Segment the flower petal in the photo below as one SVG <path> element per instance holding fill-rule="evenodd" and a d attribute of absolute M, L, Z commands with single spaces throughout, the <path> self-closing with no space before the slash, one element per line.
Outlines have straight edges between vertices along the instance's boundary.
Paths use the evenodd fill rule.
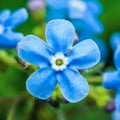
<path fill-rule="evenodd" d="M 120 33 L 118 32 L 114 32 L 116 33 L 113 33 L 110 40 L 110 44 L 113 50 L 115 51 L 119 45 L 120 43 Z"/>
<path fill-rule="evenodd" d="M 66 69 L 62 72 L 63 73 L 58 74 L 57 78 L 58 78 L 60 88 L 62 93 L 65 98 L 66 99 L 70 102 L 77 102 L 81 100 L 85 97 L 87 96 L 89 89 L 88 84 L 84 77 L 81 76 L 78 71 L 70 68 Z"/>
<path fill-rule="evenodd" d="M 46 0 L 47 5 L 52 8 L 55 9 L 61 9 L 61 10 L 67 7 L 68 3 L 68 0 L 64 1 L 66 0 Z"/>
<path fill-rule="evenodd" d="M 65 19 L 66 17 L 65 10 L 54 9 L 50 8 L 47 12 L 46 19 L 46 21 L 49 21 L 55 19 Z"/>
<path fill-rule="evenodd" d="M 69 65 L 73 67 L 79 68 L 80 69 L 84 69 L 89 68 L 95 65 L 99 62 L 100 58 L 100 54 L 99 49 L 95 42 L 90 39 L 86 39 L 88 40 L 85 40 L 77 44 L 73 47 L 68 55 L 69 61 Z"/>
<path fill-rule="evenodd" d="M 28 19 L 28 14 L 25 8 L 21 8 L 17 10 L 9 17 L 9 18 L 5 23 L 6 26 L 10 26 L 14 28 L 21 24 L 25 21 L 26 21 L 27 17 Z"/>
<path fill-rule="evenodd" d="M 112 118 L 110 119 L 115 120 L 120 120 L 120 111 L 116 110 L 115 109 L 112 113 Z"/>
<path fill-rule="evenodd" d="M 114 63 L 116 67 L 116 68 L 120 70 L 120 48 L 119 46 L 115 52 L 114 57 Z"/>
<path fill-rule="evenodd" d="M 69 49 L 72 45 L 75 34 L 75 30 L 73 26 L 69 21 L 61 19 L 55 19 L 57 20 L 53 20 L 48 23 L 46 29 L 46 37 L 47 41 L 54 50 L 56 52 L 60 52 L 60 51 L 64 52 L 68 51 L 66 50 Z"/>
<path fill-rule="evenodd" d="M 115 97 L 115 106 L 116 110 L 120 111 L 120 91 L 118 91 Z"/>
<path fill-rule="evenodd" d="M 103 74 L 103 85 L 105 88 L 112 89 L 117 89 L 120 85 L 120 72 L 116 71 L 110 71 L 112 72 L 107 72 Z"/>
<path fill-rule="evenodd" d="M 52 69 L 47 67 L 48 68 L 42 68 L 31 75 L 26 82 L 26 87 L 29 92 L 34 96 L 40 99 L 44 100 L 51 96 L 51 95 L 54 90 L 56 86 L 57 82 L 55 75 Z"/>
<path fill-rule="evenodd" d="M 74 19 L 78 18 L 79 19 L 83 19 L 83 18 L 85 15 L 87 9 L 87 5 L 85 1 L 79 0 L 70 0 L 69 3 L 69 14 L 70 18 Z"/>
<path fill-rule="evenodd" d="M 0 43 L 0 47 L 3 48 L 15 48 L 20 40 L 23 38 L 23 34 L 16 32 L 14 32 L 10 30 L 8 30 L 8 31 L 1 35 L 0 36 L 0 40 L 1 38 Z"/>
<path fill-rule="evenodd" d="M 2 23 L 9 18 L 11 12 L 9 11 L 11 10 L 6 9 L 0 12 L 0 23 Z"/>
<path fill-rule="evenodd" d="M 25 37 L 24 37 L 22 41 L 19 43 L 18 48 L 18 54 L 20 58 L 27 62 L 29 62 L 38 66 L 48 66 L 50 57 L 49 45 L 48 47 L 47 45 L 44 41 L 37 37 L 33 35 L 29 35 Z"/>
<path fill-rule="evenodd" d="M 89 10 L 90 12 L 95 14 L 98 15 L 102 13 L 103 11 L 103 10 L 102 6 L 99 1 L 95 0 L 97 1 L 87 1 L 88 8 L 88 12 Z"/>
<path fill-rule="evenodd" d="M 85 17 L 84 16 L 86 24 L 87 25 L 89 25 L 84 29 L 89 28 L 89 30 L 87 29 L 89 33 L 90 31 L 91 35 L 92 33 L 95 34 L 99 34 L 103 32 L 104 30 L 104 28 L 102 24 L 97 17 L 97 16 L 89 14 L 91 13 L 86 13 Z M 87 19 L 85 18 L 89 18 L 90 19 Z"/>

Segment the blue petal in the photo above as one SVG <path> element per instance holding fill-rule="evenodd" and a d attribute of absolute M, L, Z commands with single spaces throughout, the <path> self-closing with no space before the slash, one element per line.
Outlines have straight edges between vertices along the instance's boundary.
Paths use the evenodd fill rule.
<path fill-rule="evenodd" d="M 89 13 L 86 13 L 85 17 L 85 21 L 88 26 L 89 30 L 87 29 L 88 32 L 96 34 L 102 33 L 104 30 L 104 28 L 102 24 L 99 20 L 95 14 L 94 16 L 92 15 L 88 12 Z M 86 19 L 87 18 L 89 19 Z M 86 29 L 86 28 L 85 27 L 85 29 Z"/>
<path fill-rule="evenodd" d="M 71 19 L 71 21 L 74 26 L 77 33 L 78 34 L 80 34 L 82 31 L 83 33 L 83 31 L 86 27 L 86 25 L 84 19 Z M 86 31 L 86 30 L 85 29 L 85 31 Z"/>
<path fill-rule="evenodd" d="M 120 120 L 120 111 L 116 110 L 112 113 L 112 120 Z"/>
<path fill-rule="evenodd" d="M 112 34 L 110 41 L 111 46 L 113 50 L 116 50 L 117 48 L 120 44 L 120 33 L 118 32 L 116 32 Z"/>
<path fill-rule="evenodd" d="M 55 19 L 65 19 L 66 18 L 66 14 L 65 10 L 62 10 L 49 8 L 47 12 L 46 19 L 46 21 L 49 21 Z"/>
<path fill-rule="evenodd" d="M 61 19 L 55 19 L 57 20 L 53 20 L 48 23 L 46 29 L 46 37 L 47 41 L 52 48 L 53 48 L 55 52 L 60 52 L 60 51 L 64 52 L 68 51 L 66 50 L 69 49 L 72 45 L 75 34 L 75 30 L 73 26 L 69 21 Z"/>
<path fill-rule="evenodd" d="M 101 4 L 99 4 L 101 3 L 96 0 L 97 1 L 90 1 L 88 0 L 87 4 L 88 6 L 88 11 L 90 11 L 90 12 L 95 14 L 98 15 L 102 13 L 103 9 Z"/>
<path fill-rule="evenodd" d="M 42 68 L 39 70 L 35 72 L 30 76 L 26 82 L 26 87 L 29 92 L 34 96 L 40 99 L 44 100 L 50 97 L 56 86 L 57 82 L 56 77 L 52 69 L 47 67 L 48 68 Z"/>
<path fill-rule="evenodd" d="M 120 91 L 118 91 L 115 97 L 115 106 L 116 110 L 120 111 Z"/>
<path fill-rule="evenodd" d="M 66 0 L 46 0 L 46 4 L 50 7 L 56 9 L 61 9 L 61 10 L 67 7 L 68 3 L 68 0 L 64 1 Z"/>
<path fill-rule="evenodd" d="M 86 2 L 79 0 L 70 0 L 69 5 L 69 14 L 70 18 L 74 19 L 73 18 L 75 19 L 76 18 L 80 19 L 84 19 L 83 18 L 85 15 L 86 14 L 87 6 Z"/>
<path fill-rule="evenodd" d="M 45 66 L 47 65 L 48 67 L 50 57 L 50 53 L 49 48 L 45 42 L 39 38 L 33 35 L 27 35 L 29 36 L 24 37 L 22 41 L 19 43 L 18 48 L 18 53 L 19 57 L 25 61 L 29 62 L 38 66 Z"/>
<path fill-rule="evenodd" d="M 80 42 L 73 47 L 68 55 L 69 61 L 69 65 L 76 68 L 80 69 L 84 69 L 89 68 L 95 65 L 99 62 L 100 58 L 100 52 L 98 47 L 95 42 L 90 39 L 86 39 L 88 40 L 85 40 L 81 42 Z"/>
<path fill-rule="evenodd" d="M 87 81 L 80 75 L 78 71 L 70 68 L 66 69 L 62 72 L 63 73 L 58 74 L 57 78 L 59 82 L 60 89 L 62 93 L 66 100 L 68 100 L 70 102 L 77 102 L 81 100 L 87 96 L 89 89 Z"/>
<path fill-rule="evenodd" d="M 85 31 L 87 30 L 82 30 L 80 33 L 79 35 L 78 33 L 79 41 L 83 41 L 83 40 L 91 38 L 92 39 L 93 39 L 93 35 L 91 33 L 87 32 Z"/>
<path fill-rule="evenodd" d="M 119 46 L 115 52 L 114 57 L 114 63 L 116 67 L 116 68 L 120 70 L 120 48 Z"/>
<path fill-rule="evenodd" d="M 105 88 L 112 89 L 117 89 L 120 85 L 120 72 L 116 71 L 109 71 L 111 72 L 107 72 L 103 74 L 103 85 Z"/>
<path fill-rule="evenodd" d="M 21 8 L 21 9 L 16 10 L 9 18 L 5 23 L 6 26 L 10 26 L 14 28 L 21 24 L 25 21 L 26 21 L 27 17 L 28 19 L 28 14 L 25 8 Z"/>
<path fill-rule="evenodd" d="M 1 35 L 0 36 L 0 47 L 5 48 L 15 48 L 20 40 L 23 38 L 23 34 L 16 32 L 15 32 L 8 30 L 8 31 Z"/>
<path fill-rule="evenodd" d="M 4 23 L 4 21 L 8 19 L 10 15 L 11 12 L 9 12 L 11 11 L 6 9 L 0 12 L 0 23 Z"/>

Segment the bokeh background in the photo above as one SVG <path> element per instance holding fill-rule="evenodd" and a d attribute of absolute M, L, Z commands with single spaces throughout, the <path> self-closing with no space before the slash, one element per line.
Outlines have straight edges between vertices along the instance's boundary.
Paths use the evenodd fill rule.
<path fill-rule="evenodd" d="M 98 91 L 98 92 L 95 93 L 98 94 L 94 99 L 89 98 L 89 96 L 83 100 L 77 103 L 67 103 L 63 104 L 63 103 L 59 104 L 57 101 L 51 102 L 46 102 L 38 100 L 37 100 L 30 95 L 29 94 L 26 90 L 25 86 L 25 82 L 29 74 L 32 70 L 30 68 L 24 69 L 22 67 L 12 64 L 11 64 L 12 59 L 17 58 L 15 59 L 19 61 L 15 50 L 13 50 L 5 49 L 6 53 L 2 53 L 1 52 L 0 57 L 4 55 L 5 61 L 0 60 L 0 120 L 111 120 L 111 112 L 105 109 L 107 104 L 101 105 L 105 92 L 102 93 L 101 87 L 100 89 L 100 93 L 99 93 L 99 88 L 96 88 L 92 91 Z M 109 41 L 111 34 L 117 31 L 120 31 L 120 0 L 99 0 L 101 3 L 103 7 L 103 12 L 99 17 L 101 21 L 105 28 L 105 30 L 100 36 L 101 38 L 105 40 L 109 49 L 108 55 L 110 56 L 107 62 L 112 62 L 112 51 L 110 50 L 110 46 Z M 45 26 L 41 23 L 42 20 L 40 21 L 31 14 L 29 10 L 28 9 L 29 16 L 28 20 L 17 28 L 16 31 L 20 31 L 21 32 L 25 35 L 31 34 L 35 34 L 42 38 L 44 38 L 44 30 Z M 8 8 L 9 9 L 13 11 L 19 8 L 24 7 L 28 10 L 27 5 L 28 0 L 0 0 L 0 10 Z M 8 59 L 7 54 L 11 54 L 10 60 Z M 114 93 L 114 91 L 108 91 L 112 93 L 111 97 Z M 97 101 L 101 102 L 100 105 L 95 102 Z"/>

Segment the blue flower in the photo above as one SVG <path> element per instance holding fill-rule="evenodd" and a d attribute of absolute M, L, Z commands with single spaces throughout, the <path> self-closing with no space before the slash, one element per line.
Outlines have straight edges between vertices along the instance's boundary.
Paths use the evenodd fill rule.
<path fill-rule="evenodd" d="M 111 48 L 115 51 L 120 44 L 120 33 L 118 32 L 116 32 L 112 34 L 110 41 Z"/>
<path fill-rule="evenodd" d="M 79 33 L 83 32 L 87 33 L 88 37 L 92 34 L 98 34 L 103 32 L 104 28 L 102 24 L 98 18 L 98 17 L 102 12 L 102 7 L 98 0 L 68 0 L 66 1 L 62 0 L 58 1 L 54 0 L 46 0 L 46 3 L 48 7 L 46 19 L 47 19 L 47 21 L 54 19 L 60 18 L 69 19 L 73 24 L 77 33 Z"/>
<path fill-rule="evenodd" d="M 75 102 L 79 101 L 85 97 L 88 93 L 89 90 L 87 81 L 85 79 L 77 70 L 78 69 L 86 69 L 91 67 L 97 64 L 100 58 L 100 55 L 99 50 L 96 44 L 91 40 L 90 39 L 82 41 L 74 46 L 72 46 L 74 37 L 75 35 L 75 30 L 73 26 L 69 21 L 61 19 L 51 20 L 47 25 L 45 33 L 46 33 L 46 35 L 47 45 L 43 40 L 33 35 L 29 35 L 23 38 L 23 40 L 19 42 L 18 49 L 18 54 L 20 58 L 35 65 L 40 67 L 40 69 L 33 73 L 28 79 L 26 83 L 26 87 L 29 92 L 34 96 L 40 99 L 44 100 L 50 97 L 56 86 L 58 84 L 62 93 L 65 98 L 66 99 L 71 102 Z"/>
<path fill-rule="evenodd" d="M 120 111 L 115 110 L 112 114 L 112 120 L 120 120 Z"/>
<path fill-rule="evenodd" d="M 115 105 L 116 109 L 120 111 L 120 48 L 119 46 L 115 52 L 114 57 L 114 63 L 117 69 L 117 70 L 104 73 L 103 76 L 103 81 L 104 79 L 103 83 L 103 86 L 108 89 L 114 89 L 118 92 L 116 92 L 115 101 Z"/>
<path fill-rule="evenodd" d="M 14 32 L 13 30 L 19 25 L 21 24 L 27 19 L 28 15 L 26 9 L 22 8 L 20 9 L 19 9 L 12 13 L 10 12 L 12 11 L 8 10 L 7 9 L 0 12 L 0 48 L 12 48 L 16 47 L 17 43 L 20 41 L 23 36 L 23 34 L 18 32 Z"/>
<path fill-rule="evenodd" d="M 98 17 L 100 14 L 101 12 L 102 14 L 102 7 L 100 3 L 96 0 L 72 0 L 70 1 L 69 10 L 69 15 L 71 19 L 71 20 L 75 27 L 77 31 L 81 32 L 81 30 L 84 34 L 84 32 L 87 33 L 87 34 L 89 38 L 89 35 L 93 34 L 97 34 L 102 33 L 104 29 L 102 24 L 98 18 Z"/>

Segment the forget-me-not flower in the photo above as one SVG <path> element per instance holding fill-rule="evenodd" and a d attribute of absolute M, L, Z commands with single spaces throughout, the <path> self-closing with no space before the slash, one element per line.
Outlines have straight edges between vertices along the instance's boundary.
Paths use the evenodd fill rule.
<path fill-rule="evenodd" d="M 116 32 L 114 33 L 113 33 L 110 39 L 111 48 L 115 51 L 116 50 L 119 45 L 120 47 L 120 32 Z"/>
<path fill-rule="evenodd" d="M 118 47 L 115 52 L 114 57 L 114 63 L 117 69 L 117 70 L 104 73 L 103 76 L 103 86 L 108 89 L 114 89 L 118 92 L 116 92 L 115 101 L 115 107 L 119 112 L 120 110 L 120 47 Z"/>
<path fill-rule="evenodd" d="M 69 15 L 71 20 L 75 27 L 77 31 L 81 32 L 81 35 L 80 36 L 85 33 L 86 33 L 89 38 L 89 35 L 98 34 L 102 33 L 104 29 L 103 26 L 98 17 L 102 11 L 102 7 L 98 0 L 70 0 L 69 7 Z"/>
<path fill-rule="evenodd" d="M 65 0 L 67 1 L 61 0 L 60 1 L 54 0 L 46 0 L 46 4 L 48 8 L 46 16 L 47 21 L 54 19 L 61 18 L 68 19 L 72 22 L 74 26 L 76 31 L 80 38 L 84 34 L 86 34 L 87 37 L 90 37 L 90 35 L 99 34 L 103 32 L 104 28 L 98 17 L 102 12 L 102 7 L 98 0 Z"/>
<path fill-rule="evenodd" d="M 17 32 L 13 31 L 17 26 L 21 24 L 27 19 L 28 15 L 28 14 L 25 8 L 21 8 L 12 13 L 11 12 L 10 10 L 6 9 L 0 12 L 0 48 L 12 48 L 16 47 L 17 43 L 22 39 L 23 35 L 22 33 Z"/>
<path fill-rule="evenodd" d="M 77 69 L 86 69 L 91 67 L 95 65 L 99 62 L 100 58 L 100 55 L 99 50 L 96 44 L 91 40 L 90 39 L 82 41 L 74 46 L 72 46 L 75 34 L 75 30 L 73 26 L 69 21 L 61 19 L 57 19 L 51 21 L 47 24 L 45 34 L 46 32 L 46 37 L 47 45 L 44 41 L 37 37 L 33 35 L 29 35 L 23 38 L 20 42 L 18 46 L 18 54 L 20 58 L 35 65 L 40 67 L 40 69 L 35 72 L 27 79 L 26 86 L 28 91 L 34 96 L 40 99 L 44 100 L 50 97 L 56 86 L 58 84 L 63 95 L 69 102 L 75 102 L 79 101 L 85 97 L 88 93 L 89 90 L 87 81 L 86 80 L 78 71 Z"/>

